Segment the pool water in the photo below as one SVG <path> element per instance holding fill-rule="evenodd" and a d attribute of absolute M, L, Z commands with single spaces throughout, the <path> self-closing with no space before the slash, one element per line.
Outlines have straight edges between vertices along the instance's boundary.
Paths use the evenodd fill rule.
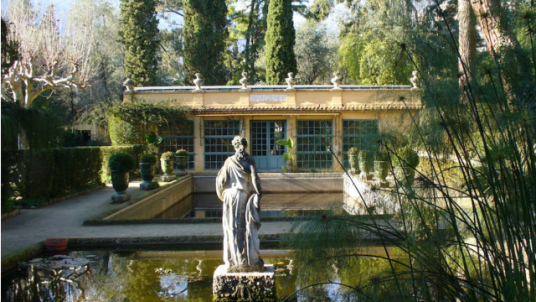
<path fill-rule="evenodd" d="M 84 301 L 120 301 L 141 302 L 164 301 L 212 301 L 212 280 L 215 269 L 223 263 L 221 250 L 186 251 L 132 251 L 122 252 L 101 250 L 99 251 L 73 251 L 58 255 L 46 255 L 30 260 L 15 273 L 2 278 L 2 301 L 24 302 L 29 301 L 59 302 Z M 307 278 L 300 277 L 300 266 L 292 260 L 291 254 L 284 250 L 261 250 L 261 254 L 266 263 L 274 264 L 276 269 L 276 293 L 279 300 L 291 295 L 289 301 L 311 301 L 310 297 L 322 297 L 322 301 L 343 301 L 348 292 L 346 288 L 333 284 L 302 291 L 294 295 L 292 293 L 308 284 Z M 349 283 L 359 283 L 378 271 L 387 270 L 387 264 L 379 266 L 377 258 L 363 257 L 352 270 L 360 274 L 345 274 L 334 266 L 329 275 L 320 276 L 320 280 Z"/>
<path fill-rule="evenodd" d="M 284 217 L 314 215 L 329 208 L 342 211 L 343 199 L 343 193 L 290 193 L 286 194 L 266 194 L 262 196 L 261 203 L 261 210 L 260 214 L 261 218 L 266 217 Z M 179 201 L 162 213 L 154 218 L 215 218 L 222 217 L 222 203 L 215 194 L 194 193 Z"/>

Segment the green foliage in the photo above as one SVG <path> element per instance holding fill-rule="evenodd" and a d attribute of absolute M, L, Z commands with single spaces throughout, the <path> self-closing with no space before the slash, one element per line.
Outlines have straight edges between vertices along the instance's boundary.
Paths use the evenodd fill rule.
<path fill-rule="evenodd" d="M 378 161 L 389 161 L 390 159 L 389 153 L 384 151 L 378 151 L 377 153 L 376 151 L 375 160 Z"/>
<path fill-rule="evenodd" d="M 10 30 L 8 25 L 2 16 L 1 21 L 1 42 L 2 46 L 1 51 L 1 62 L 2 74 L 6 73 L 6 69 L 12 66 L 15 61 L 19 59 L 18 46 L 16 42 L 12 41 L 8 41 L 7 37 Z"/>
<path fill-rule="evenodd" d="M 164 152 L 161 156 L 161 160 L 171 160 L 169 159 L 173 160 L 175 159 L 175 155 L 170 151 L 166 151 L 168 152 Z"/>
<path fill-rule="evenodd" d="M 155 84 L 158 65 L 158 58 L 159 38 L 158 21 L 155 10 L 156 0 L 125 0 L 121 2 L 121 8 L 120 33 L 125 51 L 125 72 L 132 75 L 132 79 L 137 86 L 149 86 Z"/>
<path fill-rule="evenodd" d="M 127 153 L 117 153 L 115 154 L 114 154 L 109 158 L 108 165 L 111 171 L 128 172 L 132 170 L 136 167 L 136 162 L 133 156 Z"/>
<path fill-rule="evenodd" d="M 359 149 L 355 147 L 351 147 L 348 151 L 348 155 L 357 155 L 359 151 Z"/>
<path fill-rule="evenodd" d="M 132 124 L 128 122 L 123 120 L 119 117 L 109 113 L 107 116 L 108 130 L 111 141 L 113 146 L 118 146 L 134 144 L 139 142 L 142 136 L 139 130 Z"/>
<path fill-rule="evenodd" d="M 297 29 L 296 34 L 296 44 L 294 49 L 296 56 L 299 79 L 300 84 L 323 84 L 328 83 L 332 73 L 336 67 L 335 57 L 337 50 L 337 45 L 332 41 L 338 41 L 334 36 L 331 40 L 328 35 L 326 27 L 314 22 L 309 21 Z"/>
<path fill-rule="evenodd" d="M 102 156 L 100 148 L 89 147 L 77 148 L 39 149 L 15 151 L 2 151 L 2 210 L 8 210 L 13 203 L 15 197 L 21 197 L 19 203 L 36 206 L 51 199 L 100 185 L 101 181 L 100 175 L 102 164 Z"/>
<path fill-rule="evenodd" d="M 149 153 L 145 153 L 141 158 L 140 162 L 143 163 L 155 164 L 157 161 L 157 156 L 155 154 Z"/>
<path fill-rule="evenodd" d="M 175 154 L 177 155 L 175 156 L 187 156 L 188 154 L 188 152 L 187 151 L 183 149 L 178 149 L 180 150 L 177 150 Z"/>
<path fill-rule="evenodd" d="M 201 73 L 205 81 L 203 85 L 222 85 L 226 83 L 223 61 L 223 56 L 225 49 L 225 40 L 228 35 L 226 15 L 227 11 L 227 6 L 224 0 L 189 0 L 184 2 L 184 26 L 183 30 L 184 40 L 184 65 L 186 72 L 186 82 L 193 81 L 195 73 Z"/>
<path fill-rule="evenodd" d="M 18 179 L 20 175 L 18 167 L 19 167 L 18 163 L 21 161 L 20 156 L 21 152 L 13 151 L 6 151 L 2 150 L 1 155 L 1 207 L 2 213 L 9 212 L 14 209 L 14 200 L 17 195 L 17 183 L 20 183 Z"/>
<path fill-rule="evenodd" d="M 158 146 L 162 143 L 163 139 L 163 137 L 161 136 L 157 136 L 154 131 L 151 131 L 150 134 L 146 135 L 145 134 L 145 139 L 148 145 L 148 146 L 152 146 L 154 148 L 158 148 Z"/>
<path fill-rule="evenodd" d="M 135 163 L 139 162 L 142 155 L 145 150 L 145 145 L 130 145 L 128 146 L 123 146 L 101 147 L 99 148 L 102 155 L 102 158 L 100 174 L 102 182 L 111 182 L 111 177 L 110 170 L 108 165 L 109 159 L 113 154 L 120 153 L 127 153 L 133 156 Z"/>
<path fill-rule="evenodd" d="M 416 151 L 412 149 L 407 147 L 403 147 L 403 148 L 398 149 L 395 156 L 393 156 L 393 162 L 394 166 L 401 167 L 410 167 L 414 168 L 417 167 L 420 161 L 419 157 Z"/>
<path fill-rule="evenodd" d="M 293 16 L 291 0 L 270 0 L 267 20 L 266 43 L 266 83 L 270 85 L 275 85 L 284 84 L 287 73 L 292 72 L 297 73 L 297 64 L 294 50 L 296 35 L 293 23 Z"/>

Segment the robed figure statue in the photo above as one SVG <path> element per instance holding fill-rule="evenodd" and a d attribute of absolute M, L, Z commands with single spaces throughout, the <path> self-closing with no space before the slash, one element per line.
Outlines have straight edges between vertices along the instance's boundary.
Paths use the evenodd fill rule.
<path fill-rule="evenodd" d="M 261 225 L 259 217 L 261 192 L 260 182 L 253 158 L 245 150 L 247 146 L 247 139 L 237 136 L 231 141 L 236 153 L 228 158 L 219 172 L 216 179 L 216 188 L 218 197 L 223 203 L 223 216 L 222 221 L 224 237 L 223 242 L 224 260 L 228 272 L 254 272 L 263 271 L 264 263 L 259 254 L 260 242 L 257 232 Z"/>

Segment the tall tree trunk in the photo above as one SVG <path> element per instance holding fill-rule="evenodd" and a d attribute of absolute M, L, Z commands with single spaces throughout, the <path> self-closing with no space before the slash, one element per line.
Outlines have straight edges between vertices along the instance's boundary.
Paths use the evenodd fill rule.
<path fill-rule="evenodd" d="M 500 0 L 471 0 L 471 4 L 476 16 L 483 35 L 486 41 L 487 48 L 498 66 L 501 75 L 501 79 L 508 97 L 510 101 L 514 101 L 518 103 L 524 103 L 525 90 L 531 85 L 526 81 L 531 81 L 529 60 L 523 52 L 516 38 L 508 25 L 508 21 Z"/>
<path fill-rule="evenodd" d="M 458 66 L 459 74 L 459 83 L 461 94 L 460 102 L 467 102 L 464 92 L 467 85 L 473 81 L 474 69 L 474 62 L 476 51 L 476 19 L 471 6 L 470 0 L 458 0 L 458 10 L 459 32 L 459 62 Z"/>

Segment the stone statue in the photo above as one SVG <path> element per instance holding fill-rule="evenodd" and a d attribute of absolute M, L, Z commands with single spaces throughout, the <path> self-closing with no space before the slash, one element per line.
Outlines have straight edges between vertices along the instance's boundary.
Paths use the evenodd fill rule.
<path fill-rule="evenodd" d="M 288 74 L 288 78 L 285 79 L 287 86 L 286 90 L 295 90 L 294 86 L 293 86 L 296 81 L 295 77 L 294 79 L 294 74 L 293 72 L 289 72 Z"/>
<path fill-rule="evenodd" d="M 418 77 L 418 73 L 417 71 L 413 71 L 412 73 L 413 77 L 411 79 L 410 77 L 410 82 L 411 82 L 413 87 L 410 89 L 418 89 L 419 83 L 420 81 Z"/>
<path fill-rule="evenodd" d="M 342 88 L 340 86 L 341 82 L 342 84 L 342 79 L 339 72 L 335 72 L 333 73 L 334 77 L 331 80 L 334 86 L 332 89 L 333 90 L 342 90 Z"/>
<path fill-rule="evenodd" d="M 135 82 L 131 79 L 131 74 L 129 74 L 128 73 L 127 78 L 123 83 L 123 87 L 124 86 L 126 87 L 126 91 L 134 91 Z"/>
<path fill-rule="evenodd" d="M 204 82 L 204 78 L 203 80 L 201 73 L 195 73 L 195 77 L 196 77 L 193 81 L 194 85 L 196 86 L 195 90 L 199 91 L 202 90 L 201 86 Z"/>
<path fill-rule="evenodd" d="M 248 83 L 249 79 L 247 77 L 248 73 L 246 72 L 242 72 L 242 77 L 239 81 L 240 85 L 241 83 L 242 85 L 241 89 L 244 90 L 249 90 L 248 85 Z"/>
<path fill-rule="evenodd" d="M 257 232 L 261 225 L 259 217 L 261 192 L 260 181 L 257 174 L 254 160 L 245 150 L 247 146 L 247 139 L 237 136 L 231 141 L 236 153 L 228 158 L 219 172 L 216 179 L 216 189 L 218 197 L 223 203 L 223 216 L 222 221 L 224 237 L 224 260 L 228 273 L 239 272 L 262 272 L 264 268 L 264 263 L 259 254 L 260 242 Z"/>

